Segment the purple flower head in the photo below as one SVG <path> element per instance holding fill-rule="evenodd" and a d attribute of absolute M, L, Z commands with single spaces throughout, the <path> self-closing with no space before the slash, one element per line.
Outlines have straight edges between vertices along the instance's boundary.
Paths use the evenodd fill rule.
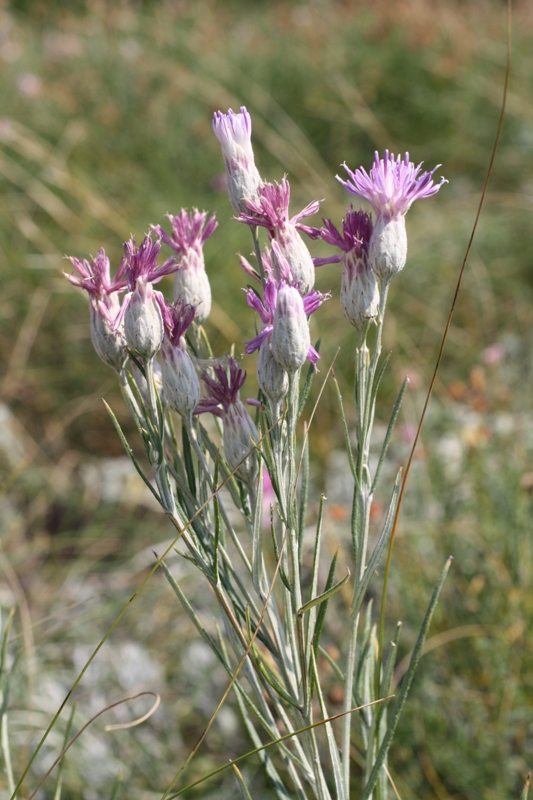
<path fill-rule="evenodd" d="M 85 259 L 81 259 L 69 256 L 69 260 L 79 274 L 80 278 L 64 273 L 66 278 L 75 286 L 79 287 L 88 292 L 90 299 L 104 300 L 113 293 L 123 291 L 127 285 L 125 274 L 127 264 L 126 260 L 122 259 L 115 276 L 111 281 L 109 259 L 106 254 L 104 248 L 100 248 L 98 255 L 89 262 Z"/>
<path fill-rule="evenodd" d="M 129 290 L 132 292 L 145 286 L 149 283 L 153 284 L 158 282 L 164 277 L 175 272 L 180 267 L 174 257 L 169 258 L 161 265 L 156 264 L 161 248 L 160 240 L 153 241 L 150 234 L 147 234 L 138 248 L 133 238 L 123 244 L 126 263 L 126 276 Z"/>
<path fill-rule="evenodd" d="M 120 310 L 119 295 L 127 286 L 125 274 L 127 265 L 126 258 L 122 258 L 114 278 L 111 281 L 110 272 L 110 261 L 103 248 L 98 251 L 98 255 L 89 262 L 85 259 L 79 259 L 75 257 L 69 257 L 69 260 L 81 277 L 63 273 L 71 284 L 87 291 L 92 311 L 99 311 L 110 325 L 114 324 L 115 319 Z"/>
<path fill-rule="evenodd" d="M 182 347 L 184 350 L 184 344 L 183 339 L 194 318 L 196 309 L 190 305 L 184 304 L 178 301 L 169 308 L 165 319 L 166 325 L 166 336 L 173 347 Z"/>
<path fill-rule="evenodd" d="M 263 330 L 255 337 L 246 343 L 245 350 L 247 354 L 253 353 L 265 342 L 271 343 L 274 332 L 279 293 L 289 297 L 282 302 L 286 306 L 288 301 L 291 310 L 295 303 L 297 305 L 296 313 L 291 315 L 300 319 L 302 311 L 304 320 L 307 327 L 307 318 L 318 309 L 323 302 L 329 298 L 330 294 L 323 294 L 314 290 L 306 294 L 303 298 L 299 295 L 297 287 L 293 286 L 285 281 L 280 281 L 278 285 L 274 280 L 268 279 L 265 284 L 264 297 L 262 301 L 252 289 L 245 290 L 246 300 L 249 306 L 258 313 L 263 324 Z M 306 351 L 306 356 L 313 365 L 319 358 L 317 351 L 309 344 Z M 293 296 L 295 291 L 298 296 L 298 301 Z"/>
<path fill-rule="evenodd" d="M 214 214 L 207 220 L 207 212 L 200 212 L 195 208 L 189 213 L 184 209 L 177 215 L 167 215 L 172 227 L 172 233 L 170 237 L 160 225 L 151 226 L 162 241 L 172 249 L 180 258 L 178 262 L 178 269 L 189 268 L 203 268 L 204 264 L 202 247 L 205 242 L 215 231 L 218 225 Z M 195 253 L 200 259 L 199 263 L 193 260 L 189 263 L 191 251 Z"/>
<path fill-rule="evenodd" d="M 249 306 L 258 313 L 263 324 L 263 328 L 260 334 L 253 339 L 247 342 L 245 346 L 245 352 L 248 354 L 255 352 L 260 346 L 264 340 L 270 339 L 272 333 L 275 310 L 277 302 L 277 283 L 272 279 L 268 279 L 265 284 L 264 297 L 262 301 L 253 289 L 249 289 L 245 290 L 246 300 Z"/>
<path fill-rule="evenodd" d="M 88 292 L 91 315 L 91 338 L 96 351 L 103 362 L 119 371 L 124 365 L 127 356 L 123 334 L 120 325 L 121 313 L 119 295 L 127 286 L 125 275 L 127 263 L 123 258 L 114 277 L 111 281 L 109 259 L 102 247 L 91 262 L 73 257 L 68 258 L 81 277 L 64 274 L 71 284 Z"/>
<path fill-rule="evenodd" d="M 371 215 L 360 209 L 357 213 L 351 206 L 342 222 L 342 234 L 329 219 L 323 219 L 325 227 L 317 230 L 317 237 L 329 244 L 342 250 L 344 255 L 351 252 L 359 258 L 367 256 L 373 227 Z M 329 257 L 313 259 L 315 266 L 320 266 L 331 263 L 338 263 L 344 260 L 342 255 L 334 255 Z"/>
<path fill-rule="evenodd" d="M 341 308 L 348 321 L 361 332 L 369 321 L 377 317 L 379 309 L 379 292 L 375 276 L 369 264 L 369 251 L 373 228 L 371 215 L 361 210 L 356 213 L 351 206 L 342 222 L 342 234 L 330 220 L 323 220 L 325 227 L 320 230 L 320 237 L 329 244 L 343 250 L 341 255 L 315 260 L 315 266 L 338 262 L 342 263 L 342 281 L 340 295 Z"/>
<path fill-rule="evenodd" d="M 241 213 L 238 220 L 253 225 L 258 225 L 267 228 L 272 238 L 279 238 L 278 234 L 288 225 L 292 225 L 307 233 L 307 227 L 300 222 L 302 218 L 310 216 L 318 212 L 319 208 L 319 201 L 314 201 L 293 217 L 289 219 L 290 185 L 287 179 L 283 178 L 280 183 L 266 183 L 261 187 L 257 201 L 248 201 L 247 205 L 252 214 Z"/>
<path fill-rule="evenodd" d="M 219 111 L 214 113 L 212 125 L 214 133 L 221 145 L 225 162 L 241 162 L 245 158 L 253 160 L 253 151 L 251 147 L 251 118 L 246 108 L 242 106 L 237 114 L 230 108 L 227 115 Z"/>
<path fill-rule="evenodd" d="M 125 259 L 127 264 L 126 275 L 130 291 L 124 299 L 121 311 L 115 323 L 116 327 L 124 322 L 124 334 L 129 348 L 144 359 L 151 359 L 159 349 L 163 339 L 164 329 L 172 324 L 170 313 L 165 303 L 163 295 L 153 289 L 153 283 L 160 281 L 163 277 L 176 271 L 177 265 L 175 258 L 168 259 L 161 265 L 156 264 L 161 246 L 159 241 L 154 242 L 148 233 L 138 248 L 132 238 L 124 244 Z"/>
<path fill-rule="evenodd" d="M 369 201 L 377 215 L 390 219 L 406 213 L 415 200 L 429 197 L 437 193 L 446 179 L 442 178 L 440 184 L 434 185 L 432 177 L 440 165 L 436 166 L 432 171 L 419 174 L 422 167 L 422 163 L 415 167 L 414 163 L 409 161 L 409 154 L 405 153 L 403 160 L 386 150 L 384 158 L 380 159 L 376 150 L 374 162 L 369 174 L 362 167 L 353 172 L 344 164 L 343 165 L 349 177 L 347 181 L 337 178 L 350 193 Z"/>
<path fill-rule="evenodd" d="M 245 107 L 241 107 L 240 112 L 236 114 L 231 108 L 226 115 L 219 111 L 215 112 L 213 119 L 213 130 L 221 145 L 226 168 L 228 183 L 228 194 L 232 207 L 237 214 L 246 210 L 247 202 L 255 199 L 262 182 L 254 161 L 254 156 L 251 144 L 251 119 Z"/>
<path fill-rule="evenodd" d="M 218 225 L 214 215 L 207 221 L 207 212 L 199 212 L 197 208 L 188 214 L 183 208 L 179 215 L 174 216 L 168 215 L 172 225 L 172 236 L 168 235 L 161 226 L 152 226 L 155 232 L 160 236 L 162 241 L 174 250 L 178 256 L 174 285 L 174 300 L 196 307 L 196 321 L 202 323 L 208 316 L 211 309 L 211 290 L 205 269 L 203 250 L 203 245 L 216 229 Z"/>
<path fill-rule="evenodd" d="M 266 184 L 261 188 L 257 202 L 248 201 L 247 205 L 249 213 L 241 213 L 237 219 L 250 225 L 257 225 L 267 228 L 270 241 L 278 243 L 279 251 L 273 247 L 272 261 L 276 277 L 297 282 L 302 295 L 312 289 L 315 279 L 313 262 L 308 249 L 300 235 L 299 230 L 313 236 L 316 230 L 301 223 L 302 218 L 315 214 L 319 209 L 319 201 L 314 201 L 293 217 L 289 218 L 290 184 L 284 177 L 279 184 Z M 280 251 L 289 266 L 290 275 L 284 274 L 278 255 Z"/>
<path fill-rule="evenodd" d="M 245 382 L 246 372 L 239 368 L 235 360 L 228 357 L 229 372 L 220 364 L 214 367 L 214 378 L 205 372 L 202 376 L 209 394 L 200 401 L 194 413 L 210 412 L 222 418 L 224 427 L 223 438 L 227 465 L 242 481 L 249 482 L 255 480 L 258 468 L 258 459 L 252 444 L 260 439 L 254 423 L 240 398 L 240 390 Z M 247 401 L 255 405 L 258 401 Z"/>
<path fill-rule="evenodd" d="M 192 306 L 176 303 L 169 310 L 171 325 L 167 326 L 166 333 L 161 349 L 162 365 L 162 374 L 164 395 L 170 407 L 179 413 L 185 419 L 190 419 L 197 406 L 200 399 L 201 389 L 194 365 L 188 353 L 184 336 L 194 318 L 195 310 Z"/>
<path fill-rule="evenodd" d="M 218 364 L 213 367 L 214 377 L 210 376 L 205 370 L 201 375 L 209 394 L 201 400 L 196 413 L 202 413 L 208 411 L 222 417 L 223 412 L 227 412 L 231 405 L 240 401 L 240 390 L 244 384 L 246 377 L 246 372 L 238 366 L 236 361 L 232 357 L 228 357 L 229 374 L 223 365 Z"/>

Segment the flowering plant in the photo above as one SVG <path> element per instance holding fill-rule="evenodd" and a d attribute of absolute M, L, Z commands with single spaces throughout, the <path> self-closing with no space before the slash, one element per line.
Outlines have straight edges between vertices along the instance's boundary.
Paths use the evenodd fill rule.
<path fill-rule="evenodd" d="M 245 290 L 246 302 L 260 317 L 262 330 L 242 347 L 248 355 L 257 351 L 258 398 L 240 399 L 247 375 L 234 357 L 213 356 L 201 323 L 209 313 L 211 297 L 202 248 L 218 224 L 196 209 L 170 217 L 172 235 L 157 224 L 138 249 L 131 240 L 113 282 L 103 250 L 93 263 L 71 259 L 80 277 L 66 277 L 89 294 L 92 317 L 112 342 L 107 349 L 94 334 L 96 351 L 117 373 L 151 465 L 151 475 L 143 471 L 113 414 L 112 418 L 130 457 L 175 527 L 186 557 L 195 564 L 218 600 L 223 628 L 207 630 L 162 556 L 157 560 L 182 606 L 229 675 L 243 722 L 277 796 L 345 800 L 353 796 L 385 800 L 391 781 L 386 761 L 448 565 L 431 598 L 405 678 L 395 697 L 391 691 L 399 625 L 388 648 L 382 623 L 377 631 L 367 590 L 391 541 L 400 488 L 401 472 L 390 490 L 390 503 L 378 530 L 371 531 L 371 506 L 406 385 L 401 386 L 376 465 L 370 461 L 370 446 L 379 384 L 388 360 L 381 360 L 381 343 L 389 284 L 404 266 L 407 250 L 404 216 L 414 200 L 435 195 L 440 186 L 405 157 L 377 156 L 370 173 L 358 168 L 343 184 L 350 192 L 370 202 L 377 218 L 349 207 L 340 229 L 329 219 L 320 229 L 301 224 L 302 218 L 318 213 L 317 200 L 289 217 L 290 186 L 286 177 L 276 184 L 263 182 L 257 169 L 251 144 L 251 118 L 245 109 L 214 114 L 213 129 L 221 144 L 228 175 L 229 198 L 239 221 L 250 227 L 258 269 L 242 258 L 240 263 L 256 285 Z M 338 576 L 338 551 L 325 566 L 322 524 L 326 498 L 322 494 L 314 530 L 308 529 L 309 461 L 307 428 L 301 438 L 299 425 L 320 355 L 312 342 L 310 318 L 330 296 L 313 290 L 316 267 L 342 263 L 341 310 L 359 334 L 354 346 L 356 431 L 348 431 L 342 398 L 337 394 L 353 488 L 350 570 Z M 322 643 L 332 608 L 347 591 L 351 598 L 343 622 L 345 632 L 334 657 Z M 342 712 L 332 716 L 324 689 L 325 669 L 334 675 L 343 695 Z M 340 249 L 341 253 L 313 260 L 301 233 Z M 169 274 L 175 274 L 174 304 L 170 307 L 153 285 Z M 177 797 L 191 786 L 176 787 L 181 769 L 164 796 Z M 161 243 L 173 250 L 173 257 L 158 265 Z M 265 522 L 264 474 L 272 492 Z M 266 249 L 261 250 L 258 233 L 261 228 L 267 231 Z M 162 362 L 162 381 L 155 380 L 158 355 Z M 176 433 L 174 411 L 180 416 L 181 444 Z M 311 362 L 304 382 L 300 376 L 306 360 Z M 129 288 L 120 309 L 118 295 Z M 358 757 L 353 757 L 356 728 Z M 199 374 L 206 389 L 201 398 Z M 255 408 L 254 420 L 246 406 Z"/>

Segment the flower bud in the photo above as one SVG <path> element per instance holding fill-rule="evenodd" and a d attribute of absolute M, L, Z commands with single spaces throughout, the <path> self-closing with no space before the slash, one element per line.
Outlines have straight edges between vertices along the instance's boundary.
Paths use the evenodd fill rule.
<path fill-rule="evenodd" d="M 276 308 L 274 318 L 271 344 L 272 348 L 272 353 L 279 365 L 289 373 L 293 373 L 302 367 L 307 357 L 310 347 L 310 334 L 302 298 L 295 287 L 281 283 L 278 292 Z"/>
<path fill-rule="evenodd" d="M 119 372 L 123 368 L 127 358 L 127 353 L 125 347 L 126 343 L 122 331 L 114 329 L 108 313 L 102 312 L 100 305 L 91 303 L 91 339 L 96 352 L 102 361 Z"/>
<path fill-rule="evenodd" d="M 259 440 L 257 428 L 241 400 L 237 400 L 228 406 L 223 412 L 224 432 L 223 438 L 226 462 L 231 471 L 236 470 L 236 476 L 248 484 L 256 478 L 258 471 L 258 458 L 254 446 Z"/>
<path fill-rule="evenodd" d="M 407 239 L 404 215 L 399 215 L 389 219 L 383 215 L 378 217 L 373 229 L 369 245 L 369 262 L 372 269 L 382 280 L 388 281 L 401 271 L 405 265 L 407 254 Z"/>
<path fill-rule="evenodd" d="M 150 360 L 159 350 L 163 341 L 164 329 L 163 320 L 160 308 L 154 296 L 155 294 L 150 283 L 141 284 L 139 279 L 137 288 L 132 294 L 124 314 L 124 333 L 128 347 L 143 359 Z"/>
<path fill-rule="evenodd" d="M 265 396 L 273 403 L 278 403 L 288 394 L 289 382 L 287 373 L 276 360 L 272 354 L 270 341 L 266 338 L 261 345 L 259 352 L 257 363 L 257 378 L 259 387 Z"/>
<path fill-rule="evenodd" d="M 368 265 L 365 252 L 359 257 L 354 249 L 353 249 L 343 254 L 342 261 L 342 279 L 340 295 L 340 302 L 342 310 L 347 320 L 361 332 L 368 320 L 375 320 L 379 312 L 379 292 L 375 275 Z"/>
<path fill-rule="evenodd" d="M 166 401 L 171 408 L 176 411 L 185 419 L 189 419 L 200 401 L 201 389 L 198 377 L 191 359 L 185 348 L 185 343 L 175 346 L 166 338 L 161 350 L 163 387 Z"/>
<path fill-rule="evenodd" d="M 296 283 L 301 294 L 306 294 L 313 288 L 315 281 L 315 269 L 310 252 L 294 225 L 287 223 L 284 229 L 278 232 L 276 241 L 282 254 L 290 267 L 291 275 L 291 282 Z M 275 248 L 272 247 L 272 259 L 275 275 L 279 279 L 284 277 Z"/>
<path fill-rule="evenodd" d="M 254 156 L 251 144 L 251 117 L 244 106 L 237 114 L 230 109 L 227 115 L 220 112 L 216 112 L 213 119 L 213 130 L 221 145 L 227 174 L 228 193 L 231 205 L 236 214 L 247 212 L 247 201 L 256 201 L 262 181 L 254 162 Z"/>
<path fill-rule="evenodd" d="M 195 319 L 198 323 L 202 322 L 208 317 L 211 310 L 211 302 L 212 298 L 210 285 L 205 268 L 189 268 L 186 266 L 181 268 L 175 273 L 174 286 L 174 300 L 183 304 L 194 306 L 196 310 Z M 189 257 L 192 258 L 196 255 L 191 253 Z"/>

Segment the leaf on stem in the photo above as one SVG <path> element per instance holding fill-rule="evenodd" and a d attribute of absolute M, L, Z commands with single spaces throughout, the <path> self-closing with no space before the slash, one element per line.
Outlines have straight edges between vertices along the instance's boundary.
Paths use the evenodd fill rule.
<path fill-rule="evenodd" d="M 182 425 L 182 434 L 183 456 L 188 482 L 190 491 L 193 496 L 196 497 L 196 479 L 189 436 L 185 425 Z"/>
<path fill-rule="evenodd" d="M 298 610 L 297 614 L 301 616 L 307 612 L 312 608 L 323 603 L 328 600 L 342 588 L 348 581 L 351 575 L 350 571 L 348 569 L 346 576 L 329 589 L 306 603 Z"/>
<path fill-rule="evenodd" d="M 333 379 L 340 410 L 347 453 L 353 478 L 356 485 L 359 489 L 359 484 L 355 465 L 349 431 L 343 405 L 342 396 L 340 392 L 340 388 L 335 374 L 333 371 Z"/>
<path fill-rule="evenodd" d="M 130 458 L 135 468 L 142 479 L 159 503 L 164 509 L 164 505 L 159 495 L 145 476 L 136 459 L 130 446 L 114 413 L 104 399 L 103 401 L 115 428 L 127 454 Z"/>
<path fill-rule="evenodd" d="M 254 587 L 259 594 L 261 593 L 260 585 L 261 577 L 261 570 L 263 562 L 262 538 L 263 508 L 263 476 L 260 469 L 257 484 L 256 495 L 254 499 L 254 508 L 252 532 L 252 580 Z"/>
<path fill-rule="evenodd" d="M 397 475 L 391 499 L 382 532 L 374 550 L 368 565 L 359 584 L 354 591 L 354 596 L 351 610 L 352 614 L 357 614 L 361 607 L 368 586 L 378 566 L 381 557 L 391 535 L 394 522 L 395 513 L 401 486 L 402 469 L 400 469 Z"/>
<path fill-rule="evenodd" d="M 404 380 L 394 406 L 382 447 L 371 490 L 372 495 L 373 494 L 377 485 L 380 473 L 388 448 L 392 434 L 409 380 L 408 376 Z"/>
<path fill-rule="evenodd" d="M 298 517 L 298 538 L 299 558 L 300 564 L 302 561 L 302 551 L 308 502 L 309 474 L 309 448 L 308 437 L 304 435 L 303 451 L 301 457 L 301 462 L 302 466 L 301 473 L 301 483 L 299 504 Z"/>
<path fill-rule="evenodd" d="M 305 405 L 309 396 L 313 379 L 316 372 L 314 365 L 310 363 L 307 373 L 303 388 L 300 394 L 298 409 L 296 419 L 298 420 L 303 412 Z M 319 352 L 321 343 L 321 339 L 318 339 L 315 345 L 315 349 Z"/>
<path fill-rule="evenodd" d="M 421 656 L 424 643 L 434 610 L 437 604 L 442 587 L 452 562 L 451 556 L 447 561 L 431 597 L 417 640 L 411 659 L 410 665 L 391 713 L 391 718 L 373 767 L 373 768 L 363 792 L 361 800 L 369 800 L 372 795 L 382 767 L 385 762 L 391 743 L 417 667 Z"/>

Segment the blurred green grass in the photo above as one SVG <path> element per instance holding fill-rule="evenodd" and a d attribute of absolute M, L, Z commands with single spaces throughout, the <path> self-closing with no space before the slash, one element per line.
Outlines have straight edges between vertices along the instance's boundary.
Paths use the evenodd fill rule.
<path fill-rule="evenodd" d="M 103 245 L 116 265 L 130 232 L 140 238 L 150 225 L 185 206 L 217 211 L 220 227 L 206 246 L 207 266 L 217 304 L 208 328 L 219 354 L 234 343 L 239 354 L 254 328 L 240 288 L 244 281 L 235 254 L 252 250 L 245 227 L 234 223 L 227 197 L 215 189 L 223 168 L 211 125 L 213 110 L 246 105 L 252 116 L 255 159 L 265 179 L 290 176 L 295 211 L 319 197 L 324 215 L 339 221 L 348 199 L 334 178 L 341 163 L 370 166 L 375 148 L 405 151 L 431 169 L 437 162 L 450 182 L 431 202 L 415 204 L 407 219 L 410 251 L 407 269 L 394 284 L 384 346 L 393 351 L 386 387 L 389 399 L 407 372 L 414 378 L 404 411 L 404 423 L 416 421 L 440 339 L 460 262 L 470 233 L 499 115 L 505 63 L 505 16 L 501 3 L 395 2 L 255 3 L 185 0 L 179 3 L 5 3 L 0 10 L 0 194 L 0 253 L 3 287 L 0 299 L 0 362 L 4 368 L 1 400 L 11 408 L 26 442 L 25 469 L 4 468 L 5 496 L 15 511 L 3 545 L 35 616 L 55 605 L 69 574 L 101 576 L 167 535 L 159 516 L 111 503 L 94 510 L 94 497 L 78 488 L 83 460 L 122 454 L 100 399 L 104 395 L 131 433 L 114 377 L 92 352 L 85 299 L 60 276 L 64 253 L 86 257 Z M 512 795 L 532 757 L 529 728 L 533 667 L 531 656 L 531 496 L 526 488 L 533 447 L 526 427 L 508 437 L 492 429 L 500 417 L 530 412 L 533 275 L 531 271 L 533 185 L 530 171 L 533 149 L 531 106 L 531 10 L 525 3 L 514 8 L 512 75 L 507 114 L 484 212 L 455 316 L 424 445 L 426 456 L 414 478 L 398 548 L 393 613 L 416 624 L 444 557 L 451 551 L 457 558 L 436 623 L 438 632 L 476 624 L 501 633 L 460 638 L 426 659 L 409 718 L 404 721 L 394 766 L 405 798 L 498 798 Z M 320 269 L 317 288 L 333 291 L 333 299 L 321 309 L 314 333 L 324 334 L 322 377 L 339 346 L 336 372 L 347 396 L 352 368 L 353 335 L 339 318 L 337 300 L 340 276 L 333 266 Z M 334 395 L 326 391 L 318 410 L 312 443 L 325 470 L 339 422 Z M 431 446 L 449 431 L 457 433 L 464 455 L 459 472 L 450 478 Z M 150 639 L 150 650 L 170 664 L 175 656 L 171 633 L 180 615 L 176 608 Z M 97 641 L 116 606 L 106 596 L 101 611 L 86 617 L 85 637 Z M 496 342 L 506 342 L 506 369 L 493 370 L 482 363 L 483 350 Z M 141 636 L 149 611 L 144 603 L 131 624 L 132 638 Z M 471 437 L 467 414 L 487 436 Z M 147 773 L 138 779 L 146 788 L 155 777 Z M 202 728 L 189 710 L 193 734 Z M 480 369 L 487 386 L 476 390 Z"/>

